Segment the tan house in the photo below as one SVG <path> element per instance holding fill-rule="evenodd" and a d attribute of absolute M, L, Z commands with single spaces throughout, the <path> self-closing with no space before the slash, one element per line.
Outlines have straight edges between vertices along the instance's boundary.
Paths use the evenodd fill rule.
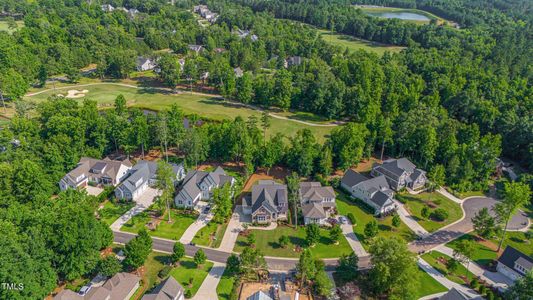
<path fill-rule="evenodd" d="M 264 224 L 279 220 L 283 220 L 287 218 L 288 201 L 287 192 L 287 186 L 276 182 L 272 180 L 260 180 L 257 184 L 252 187 L 252 192 L 251 197 L 245 197 L 243 200 L 243 210 L 244 214 L 251 215 L 253 223 L 257 223 Z"/>

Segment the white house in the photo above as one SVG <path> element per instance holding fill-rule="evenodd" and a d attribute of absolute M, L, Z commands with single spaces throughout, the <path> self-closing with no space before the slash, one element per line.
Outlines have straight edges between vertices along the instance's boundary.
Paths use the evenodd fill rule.
<path fill-rule="evenodd" d="M 381 176 L 385 176 L 389 184 L 390 188 L 397 191 L 405 187 L 415 190 L 424 187 L 427 181 L 426 172 L 418 168 L 410 161 L 406 158 L 401 158 L 399 159 L 390 159 L 385 161 L 381 164 L 375 164 L 372 169 L 371 174 L 376 177 Z"/>
<path fill-rule="evenodd" d="M 363 201 L 375 210 L 375 215 L 383 215 L 395 210 L 397 205 L 392 200 L 394 194 L 384 176 L 375 177 L 370 179 L 348 168 L 341 181 L 341 187 L 348 192 L 354 197 Z"/>
<path fill-rule="evenodd" d="M 156 61 L 150 58 L 142 57 L 138 57 L 136 61 L 136 67 L 137 71 L 144 71 L 153 70 L 155 69 L 157 65 Z"/>
<path fill-rule="evenodd" d="M 236 180 L 231 176 L 227 175 L 221 167 L 217 167 L 216 171 L 210 172 L 200 171 L 194 170 L 189 172 L 183 181 L 181 188 L 178 194 L 175 198 L 175 205 L 181 207 L 193 207 L 201 200 L 210 200 L 214 189 L 229 184 L 233 186 Z"/>

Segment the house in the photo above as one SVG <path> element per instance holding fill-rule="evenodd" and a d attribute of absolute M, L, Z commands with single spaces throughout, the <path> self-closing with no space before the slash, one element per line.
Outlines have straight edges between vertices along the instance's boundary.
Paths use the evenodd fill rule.
<path fill-rule="evenodd" d="M 109 279 L 101 286 L 90 288 L 82 294 L 66 289 L 57 294 L 53 299 L 58 300 L 127 300 L 131 298 L 139 287 L 139 282 L 141 278 L 135 275 L 128 273 L 118 273 Z"/>
<path fill-rule="evenodd" d="M 345 173 L 341 181 L 341 187 L 352 195 L 352 196 L 361 200 L 370 206 L 375 209 L 375 215 L 383 215 L 395 210 L 397 205 L 392 200 L 394 194 L 389 185 L 386 179 L 383 175 L 369 179 L 365 176 L 350 169 L 348 169 Z"/>
<path fill-rule="evenodd" d="M 533 269 L 533 258 L 532 258 L 516 249 L 510 246 L 507 246 L 502 254 L 498 259 L 497 264 L 497 271 L 502 274 L 514 281 L 519 279 L 523 277 L 528 272 Z"/>
<path fill-rule="evenodd" d="M 400 190 L 405 187 L 415 190 L 424 187 L 427 181 L 426 172 L 420 169 L 417 169 L 413 163 L 406 158 L 402 158 L 398 159 L 392 159 L 386 160 L 381 164 L 375 164 L 372 169 L 371 174 L 376 177 L 381 175 L 385 176 L 391 188 L 396 191 Z"/>
<path fill-rule="evenodd" d="M 336 195 L 332 187 L 328 186 L 323 186 L 318 182 L 300 182 L 299 195 L 305 224 L 317 223 L 318 224 L 325 224 L 327 220 L 330 216 L 335 214 L 336 203 L 335 202 Z"/>
<path fill-rule="evenodd" d="M 185 64 L 185 59 L 182 58 L 178 60 L 178 62 L 180 66 L 180 71 L 183 72 Z"/>
<path fill-rule="evenodd" d="M 467 295 L 466 295 L 463 293 L 452 287 L 448 292 L 438 298 L 438 300 L 467 300 L 472 298 Z"/>
<path fill-rule="evenodd" d="M 262 291 L 257 291 L 257 292 L 246 298 L 248 299 L 245 300 L 273 300 L 269 295 Z"/>
<path fill-rule="evenodd" d="M 102 160 L 91 158 L 83 157 L 78 164 L 77 167 L 68 173 L 60 180 L 59 185 L 61 190 L 81 188 L 85 187 L 89 184 L 109 186 L 117 186 L 127 175 L 132 166 L 131 162 L 127 160 L 121 161 L 106 159 Z"/>
<path fill-rule="evenodd" d="M 190 44 L 192 45 L 188 45 L 188 47 L 190 50 L 196 52 L 194 53 L 199 53 L 203 51 L 204 49 L 202 45 L 196 45 Z"/>
<path fill-rule="evenodd" d="M 136 61 L 136 67 L 137 71 L 146 71 L 155 69 L 157 65 L 155 61 L 149 58 L 143 57 L 138 57 Z"/>
<path fill-rule="evenodd" d="M 130 18 L 134 18 L 139 12 L 140 11 L 134 8 L 130 8 L 132 9 L 127 10 L 127 13 Z"/>
<path fill-rule="evenodd" d="M 244 198 L 243 205 L 243 210 L 244 214 L 251 215 L 253 223 L 269 223 L 273 221 L 281 220 L 287 218 L 288 203 L 287 190 L 287 186 L 276 182 L 272 180 L 260 180 L 257 184 L 253 186 L 251 196 Z"/>
<path fill-rule="evenodd" d="M 140 300 L 184 300 L 184 290 L 182 286 L 175 280 L 173 276 L 169 276 L 168 278 L 163 281 L 150 293 L 145 294 Z"/>
<path fill-rule="evenodd" d="M 141 160 L 128 172 L 128 176 L 115 190 L 115 195 L 117 199 L 136 200 L 145 191 L 147 187 L 154 187 L 157 183 L 157 172 L 158 164 L 155 162 Z M 180 181 L 185 177 L 185 170 L 182 164 L 179 165 L 171 164 L 174 176 L 173 181 L 174 179 L 175 184 Z"/>
<path fill-rule="evenodd" d="M 107 12 L 112 12 L 116 9 L 110 4 L 105 4 L 101 5 L 101 7 L 102 11 Z"/>
<path fill-rule="evenodd" d="M 302 57 L 298 56 L 292 56 L 287 59 L 287 65 L 288 67 L 293 66 L 297 66 L 301 65 L 303 61 Z"/>
<path fill-rule="evenodd" d="M 236 78 L 239 78 L 243 76 L 244 74 L 243 70 L 239 67 L 238 67 L 234 69 L 234 73 Z"/>
<path fill-rule="evenodd" d="M 206 5 L 198 5 L 193 7 L 193 11 L 196 13 L 201 13 L 199 12 L 203 9 L 208 9 Z"/>
<path fill-rule="evenodd" d="M 237 35 L 239 38 L 243 39 L 249 36 L 250 36 L 251 41 L 255 42 L 258 41 L 259 38 L 254 34 L 253 33 L 252 35 L 250 30 L 244 30 L 238 29 L 232 32 Z"/>
<path fill-rule="evenodd" d="M 189 172 L 183 181 L 181 188 L 178 194 L 175 198 L 175 205 L 181 207 L 193 207 L 201 200 L 210 200 L 212 195 L 213 189 L 224 186 L 225 184 L 229 184 L 232 188 L 236 180 L 231 176 L 227 175 L 221 167 L 217 167 L 215 171 L 211 172 L 200 171 L 194 170 Z"/>

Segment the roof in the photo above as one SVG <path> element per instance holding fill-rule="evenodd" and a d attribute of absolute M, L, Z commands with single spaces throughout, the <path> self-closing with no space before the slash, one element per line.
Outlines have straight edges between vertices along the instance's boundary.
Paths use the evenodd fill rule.
<path fill-rule="evenodd" d="M 247 298 L 247 300 L 272 300 L 272 298 L 262 291 L 259 291 L 255 293 Z"/>
<path fill-rule="evenodd" d="M 393 204 L 392 199 L 391 201 L 389 195 L 381 191 L 378 191 L 372 196 L 370 200 L 374 203 L 380 207 L 389 206 L 387 205 Z"/>
<path fill-rule="evenodd" d="M 498 259 L 498 261 L 511 269 L 516 271 L 515 267 L 515 263 L 517 263 L 529 271 L 533 268 L 533 259 L 516 249 L 510 246 L 507 246 L 502 254 Z"/>
<path fill-rule="evenodd" d="M 182 295 L 184 290 L 182 286 L 175 280 L 173 276 L 170 276 L 162 282 L 150 293 L 145 294 L 140 300 L 171 300 L 176 298 L 180 295 Z"/>
<path fill-rule="evenodd" d="M 116 177 L 121 166 L 131 167 L 132 166 L 131 162 L 127 160 L 121 161 L 111 160 L 107 158 L 103 160 L 95 159 L 94 158 L 82 157 L 76 168 L 69 172 L 65 176 L 73 182 L 77 182 L 75 179 L 81 175 L 86 175 L 93 172 L 93 176 L 98 177 L 103 177 L 116 178 Z"/>
<path fill-rule="evenodd" d="M 260 180 L 257 184 L 252 187 L 252 195 L 251 199 L 252 213 L 254 212 L 262 206 L 268 210 L 274 212 L 280 212 L 284 213 L 287 209 L 287 186 L 282 184 L 277 183 L 271 180 Z"/>
<path fill-rule="evenodd" d="M 242 77 L 244 73 L 242 69 L 239 67 L 238 67 L 234 69 L 235 76 L 238 77 Z"/>
<path fill-rule="evenodd" d="M 214 171 L 210 173 L 203 171 L 199 171 L 195 170 L 188 172 L 183 182 L 182 187 L 179 193 L 188 198 L 193 199 L 199 194 L 201 193 L 200 186 L 205 179 L 209 185 L 221 186 L 227 183 L 231 183 L 233 181 L 233 177 L 226 174 L 224 170 L 220 167 L 217 167 Z"/>
<path fill-rule="evenodd" d="M 141 56 L 137 58 L 136 61 L 137 66 L 141 66 L 145 64 L 147 62 L 151 63 L 153 61 L 149 58 L 147 57 L 143 57 Z"/>
<path fill-rule="evenodd" d="M 471 298 L 462 293 L 456 289 L 454 288 L 452 288 L 445 294 L 438 298 L 438 300 L 466 300 Z"/>
<path fill-rule="evenodd" d="M 352 170 L 353 169 L 348 169 L 341 180 L 341 183 L 347 186 L 352 187 L 360 183 L 369 179 L 365 176 L 359 173 Z"/>
<path fill-rule="evenodd" d="M 416 181 L 419 177 L 423 175 L 425 176 L 426 172 L 422 170 L 418 169 L 415 169 L 411 175 L 409 176 L 409 180 L 412 182 Z"/>
<path fill-rule="evenodd" d="M 405 172 L 410 173 L 414 172 L 416 168 L 416 166 L 410 161 L 406 158 L 402 158 L 398 159 L 390 159 L 385 161 L 380 165 L 375 168 L 379 168 L 380 167 L 390 172 L 399 177 L 400 176 Z"/>
<path fill-rule="evenodd" d="M 70 290 L 64 290 L 55 296 L 53 300 L 90 300 L 113 299 L 124 299 L 134 290 L 138 288 L 138 284 L 141 278 L 133 274 L 121 272 L 123 273 L 118 273 L 106 281 L 102 286 L 91 288 L 86 295 L 82 296 Z"/>
<path fill-rule="evenodd" d="M 325 198 L 334 199 L 336 196 L 334 191 L 331 186 L 327 186 L 323 187 L 319 182 L 300 182 L 300 192 L 301 200 L 306 199 L 313 201 L 321 201 Z"/>
<path fill-rule="evenodd" d="M 305 217 L 312 218 L 324 218 L 326 217 L 326 213 L 324 211 L 323 206 L 319 203 L 312 202 L 308 204 L 304 204 L 302 207 L 303 216 Z"/>

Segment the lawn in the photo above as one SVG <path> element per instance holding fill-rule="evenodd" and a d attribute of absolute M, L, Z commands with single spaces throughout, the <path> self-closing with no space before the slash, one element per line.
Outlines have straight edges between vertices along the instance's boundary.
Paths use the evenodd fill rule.
<path fill-rule="evenodd" d="M 498 248 L 496 244 L 494 249 L 493 249 L 484 244 L 478 243 L 474 235 L 470 234 L 466 234 L 455 240 L 450 242 L 445 245 L 455 250 L 460 241 L 465 240 L 469 240 L 474 241 L 475 250 L 473 256 L 469 258 L 481 265 L 488 266 L 493 260 L 497 259 L 498 255 L 494 250 Z"/>
<path fill-rule="evenodd" d="M 207 276 L 209 272 L 213 265 L 213 263 L 208 261 L 202 266 L 198 269 L 192 258 L 184 257 L 180 262 L 180 266 L 173 268 L 170 274 L 172 276 L 182 285 L 185 290 L 191 290 L 191 295 L 194 296 L 198 290 L 204 280 Z"/>
<path fill-rule="evenodd" d="M 520 232 L 515 231 L 511 232 L 507 232 L 505 240 L 504 240 L 502 248 L 504 249 L 507 244 L 526 254 L 531 257 L 533 257 L 533 246 L 532 241 L 527 239 L 525 232 Z M 497 245 L 500 239 L 493 240 L 493 242 Z"/>
<path fill-rule="evenodd" d="M 356 5 L 355 7 L 362 10 L 365 13 L 372 16 L 381 17 L 381 14 L 388 13 L 411 13 L 421 15 L 426 17 L 431 20 L 437 20 L 438 25 L 446 23 L 453 25 L 456 23 L 444 19 L 424 10 L 404 8 L 388 7 L 378 7 L 360 6 Z M 431 21 L 425 20 L 405 20 L 403 21 L 419 24 L 427 24 Z"/>
<path fill-rule="evenodd" d="M 232 291 L 235 280 L 235 276 L 228 274 L 227 270 L 225 270 L 217 286 L 217 293 L 219 300 L 230 300 L 230 296 Z"/>
<path fill-rule="evenodd" d="M 106 201 L 103 208 L 98 211 L 99 215 L 100 215 L 101 219 L 105 224 L 110 225 L 121 216 L 132 208 L 135 204 L 132 202 L 121 203 L 117 203 L 110 201 Z"/>
<path fill-rule="evenodd" d="M 219 247 L 227 227 L 228 223 L 221 224 L 211 221 L 206 226 L 199 230 L 192 241 L 194 244 L 215 248 Z"/>
<path fill-rule="evenodd" d="M 462 265 L 460 264 L 455 272 L 450 273 L 444 262 L 452 259 L 452 258 L 444 254 L 437 251 L 432 251 L 420 256 L 424 260 L 446 277 L 448 279 L 456 283 L 460 284 L 464 284 L 466 283 L 464 279 L 466 275 L 467 281 L 468 282 L 474 278 L 475 276 Z"/>
<path fill-rule="evenodd" d="M 275 230 L 252 230 L 256 238 L 256 247 L 261 250 L 265 256 L 286 257 L 299 257 L 300 253 L 295 251 L 295 246 L 304 247 L 306 244 L 305 239 L 306 235 L 305 226 L 299 226 L 297 230 L 287 226 L 280 225 Z M 311 250 L 315 257 L 320 258 L 337 258 L 344 254 L 350 254 L 352 250 L 344 236 L 340 237 L 338 245 L 333 244 L 329 236 L 329 231 L 326 229 L 320 229 L 321 236 L 319 241 Z M 234 248 L 234 252 L 241 252 L 245 247 L 249 247 L 245 236 L 239 235 Z M 282 248 L 277 241 L 283 235 L 289 236 L 290 242 L 286 248 Z"/>
<path fill-rule="evenodd" d="M 379 230 L 378 236 L 390 237 L 393 236 L 400 236 L 408 242 L 413 240 L 415 238 L 415 234 L 402 222 L 399 228 L 393 230 L 392 221 L 392 216 L 386 217 L 387 218 L 376 219 L 370 211 L 361 203 L 355 200 L 350 199 L 344 192 L 337 190 L 337 209 L 339 213 L 346 216 L 349 212 L 355 216 L 357 224 L 354 227 L 354 231 L 359 240 L 361 241 L 364 248 L 368 250 L 369 240 L 364 235 L 364 226 L 375 218 L 378 222 L 380 231 Z"/>
<path fill-rule="evenodd" d="M 374 52 L 379 55 L 383 55 L 386 51 L 393 52 L 399 52 L 406 48 L 400 46 L 388 45 L 375 42 L 358 39 L 352 36 L 335 33 L 325 30 L 319 30 L 321 37 L 327 42 L 335 46 L 346 48 L 350 51 L 356 51 L 362 49 L 370 52 Z"/>
<path fill-rule="evenodd" d="M 422 297 L 442 292 L 446 292 L 448 290 L 436 280 L 427 273 L 421 269 L 419 267 L 418 269 L 419 276 L 418 280 L 420 284 L 420 286 L 416 293 L 415 298 L 418 299 Z"/>
<path fill-rule="evenodd" d="M 146 260 L 143 269 L 142 282 L 140 287 L 131 299 L 140 299 L 144 293 L 149 291 L 157 285 L 162 280 L 158 275 L 165 265 L 170 264 L 170 257 L 169 255 L 157 252 L 151 252 Z"/>
<path fill-rule="evenodd" d="M 214 120 L 233 119 L 239 115 L 245 119 L 253 115 L 260 118 L 262 112 L 219 100 L 208 95 L 200 94 L 191 94 L 187 92 L 179 94 L 172 94 L 164 91 L 147 88 L 139 88 L 129 87 L 111 83 L 104 84 L 100 82 L 94 85 L 74 87 L 61 85 L 57 88 L 55 93 L 66 93 L 69 89 L 89 90 L 85 97 L 98 101 L 100 107 L 103 108 L 112 106 L 116 97 L 121 93 L 127 99 L 127 106 L 153 110 L 160 110 L 168 108 L 173 104 L 177 104 L 181 107 L 185 114 L 196 114 Z M 271 126 L 267 133 L 268 135 L 280 132 L 290 136 L 294 135 L 297 131 L 305 128 L 310 129 L 314 134 L 321 143 L 334 127 L 318 126 L 312 126 L 287 120 L 278 119 L 270 117 Z M 25 100 L 31 100 L 38 103 L 43 101 L 54 94 L 53 90 L 32 96 L 26 96 Z M 76 99 L 81 103 L 83 98 Z"/>
<path fill-rule="evenodd" d="M 171 223 L 167 223 L 167 215 L 161 216 L 161 221 L 155 230 L 148 230 L 148 232 L 151 236 L 164 238 L 174 240 L 179 240 L 185 231 L 197 218 L 197 216 L 192 214 L 186 214 L 177 210 L 172 210 L 171 215 Z M 142 228 L 146 228 L 145 225 L 152 219 L 146 211 L 135 216 L 129 221 L 121 227 L 121 230 L 126 232 L 137 233 Z"/>
<path fill-rule="evenodd" d="M 425 192 L 415 195 L 405 193 L 396 195 L 396 197 L 400 202 L 404 203 L 407 209 L 419 224 L 429 232 L 433 232 L 460 219 L 463 215 L 460 205 L 450 200 L 436 192 L 428 193 Z M 448 212 L 449 216 L 446 220 L 441 222 L 432 219 L 431 217 L 427 219 L 423 219 L 421 212 L 426 205 L 429 208 L 431 212 L 438 208 L 441 208 Z"/>

